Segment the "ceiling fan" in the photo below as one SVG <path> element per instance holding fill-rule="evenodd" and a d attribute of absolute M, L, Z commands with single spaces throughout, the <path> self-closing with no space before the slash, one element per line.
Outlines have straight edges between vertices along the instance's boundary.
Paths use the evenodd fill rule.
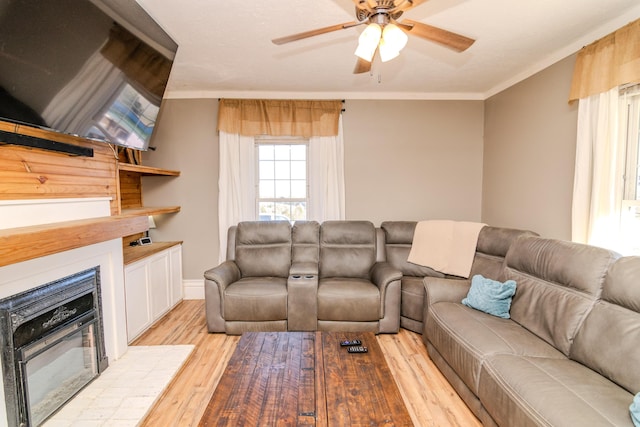
<path fill-rule="evenodd" d="M 358 48 L 355 53 L 358 58 L 353 74 L 369 72 L 373 58 L 377 52 L 380 56 L 382 61 L 385 62 L 396 57 L 407 42 L 407 34 L 417 36 L 437 43 L 459 52 L 464 51 L 472 45 L 475 40 L 452 32 L 408 19 L 398 23 L 397 19 L 406 11 L 428 0 L 352 0 L 355 4 L 355 12 L 357 21 L 353 21 L 312 30 L 278 38 L 271 40 L 274 44 L 279 45 L 322 34 L 366 24 L 367 27 L 360 36 Z"/>

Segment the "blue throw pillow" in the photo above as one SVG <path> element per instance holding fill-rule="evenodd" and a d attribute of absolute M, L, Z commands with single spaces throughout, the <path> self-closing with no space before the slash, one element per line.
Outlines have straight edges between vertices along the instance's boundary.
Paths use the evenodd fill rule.
<path fill-rule="evenodd" d="M 507 319 L 510 318 L 509 312 L 513 295 L 515 294 L 516 288 L 516 282 L 513 280 L 508 280 L 504 283 L 483 277 L 482 275 L 476 275 L 472 277 L 471 286 L 467 295 L 462 301 L 464 305 L 487 313 L 496 316 Z"/>
<path fill-rule="evenodd" d="M 635 395 L 635 396 L 632 403 L 629 408 L 630 411 L 630 415 L 635 427 L 640 427 L 640 393 L 639 393 Z"/>

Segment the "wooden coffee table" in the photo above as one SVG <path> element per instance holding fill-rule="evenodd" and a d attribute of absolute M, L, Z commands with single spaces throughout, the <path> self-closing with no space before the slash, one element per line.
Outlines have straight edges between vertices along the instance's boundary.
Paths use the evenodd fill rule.
<path fill-rule="evenodd" d="M 414 426 L 373 333 L 295 332 L 261 332 L 243 334 L 215 391 L 200 422 L 200 426 L 408 426 Z M 346 348 L 339 345 L 342 340 L 359 338 L 368 349 L 368 353 L 358 354 L 348 353 Z"/>

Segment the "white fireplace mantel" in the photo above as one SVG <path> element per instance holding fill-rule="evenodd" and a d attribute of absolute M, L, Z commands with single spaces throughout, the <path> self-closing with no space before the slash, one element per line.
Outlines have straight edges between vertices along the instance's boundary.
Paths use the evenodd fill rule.
<path fill-rule="evenodd" d="M 127 348 L 127 342 L 122 241 L 121 236 L 108 238 L 100 237 L 84 239 L 84 234 L 70 236 L 71 245 L 60 242 L 59 247 L 67 250 L 50 249 L 45 256 L 28 257 L 23 261 L 0 265 L 0 298 L 4 298 L 96 266 L 100 266 L 100 280 L 106 355 L 111 362 L 125 355 Z M 0 247 L 4 244 L 3 253 L 11 252 L 13 246 L 11 242 L 21 245 L 21 239 L 11 236 L 30 235 L 29 230 L 36 230 L 36 234 L 42 230 L 54 236 L 57 225 L 61 224 L 67 226 L 66 233 L 73 233 L 74 224 L 89 226 L 95 221 L 109 223 L 113 217 L 109 217 L 109 198 L 87 200 L 46 200 L 23 202 L 0 202 Z M 0 404 L 0 426 L 7 424 L 6 408 L 4 404 Z M 5 220 L 18 228 L 4 228 Z M 4 402 L 4 389 L 0 386 L 0 395 Z M 146 225 L 147 220 L 144 216 L 139 222 Z M 32 241 L 34 246 L 38 244 L 37 238 Z M 14 250 L 25 250 L 21 247 Z"/>

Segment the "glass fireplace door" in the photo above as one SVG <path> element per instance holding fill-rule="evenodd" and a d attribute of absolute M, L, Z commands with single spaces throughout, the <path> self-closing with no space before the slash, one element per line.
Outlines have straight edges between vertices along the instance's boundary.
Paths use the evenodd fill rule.
<path fill-rule="evenodd" d="M 28 417 L 32 426 L 38 426 L 98 375 L 98 365 L 95 334 L 95 320 L 84 322 L 80 320 L 57 331 L 26 347 L 22 351 L 22 373 L 24 377 L 26 406 L 28 411 Z"/>

